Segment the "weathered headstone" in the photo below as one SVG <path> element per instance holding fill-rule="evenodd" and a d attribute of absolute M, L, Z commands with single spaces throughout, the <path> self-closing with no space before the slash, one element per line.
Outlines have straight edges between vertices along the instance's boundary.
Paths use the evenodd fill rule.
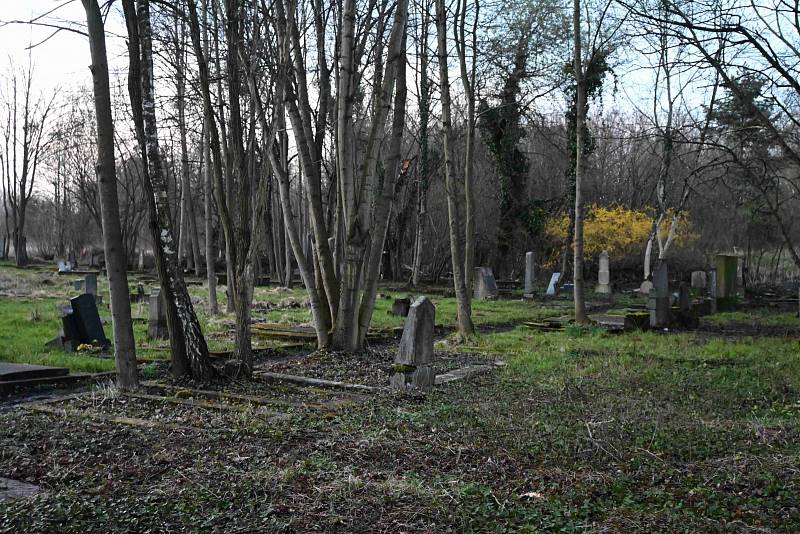
<path fill-rule="evenodd" d="M 690 292 L 689 288 L 685 282 L 681 282 L 679 288 L 678 299 L 678 303 L 679 307 L 682 312 L 687 312 L 690 310 L 691 306 Z"/>
<path fill-rule="evenodd" d="M 84 278 L 84 292 L 96 298 L 98 293 L 97 288 L 97 274 L 86 274 Z"/>
<path fill-rule="evenodd" d="M 638 290 L 639 295 L 649 296 L 650 292 L 653 288 L 653 284 L 651 280 L 647 280 L 643 281 Z"/>
<path fill-rule="evenodd" d="M 653 287 L 649 293 L 649 298 L 648 307 L 650 311 L 650 325 L 654 328 L 669 326 L 670 320 L 670 300 L 668 271 L 666 262 L 661 261 L 653 273 Z"/>
<path fill-rule="evenodd" d="M 83 291 L 84 287 L 85 280 L 81 279 L 78 279 L 73 281 L 73 289 L 79 291 Z"/>
<path fill-rule="evenodd" d="M 57 260 L 57 271 L 60 273 L 66 273 L 71 272 L 73 268 L 73 264 L 68 261 L 61 260 Z"/>
<path fill-rule="evenodd" d="M 491 267 L 477 267 L 475 270 L 473 299 L 480 300 L 495 299 L 498 295 L 498 289 Z"/>
<path fill-rule="evenodd" d="M 562 274 L 558 272 L 556 272 L 551 275 L 551 277 L 546 293 L 547 296 L 556 296 L 556 286 L 561 275 Z"/>
<path fill-rule="evenodd" d="M 610 278 L 609 261 L 609 255 L 607 251 L 603 251 L 599 256 L 598 284 L 595 290 L 596 293 L 605 294 L 610 294 L 611 292 Z"/>
<path fill-rule="evenodd" d="M 530 297 L 534 294 L 535 280 L 535 257 L 534 252 L 530 251 L 526 253 L 525 260 L 525 271 L 524 292 L 524 296 Z"/>
<path fill-rule="evenodd" d="M 426 391 L 431 390 L 434 384 L 435 372 L 431 365 L 433 354 L 433 343 L 435 320 L 435 305 L 425 296 L 416 299 L 411 306 L 405 324 L 390 380 L 391 387 L 398 390 L 416 389 Z"/>
<path fill-rule="evenodd" d="M 716 267 L 717 279 L 716 283 L 717 299 L 736 297 L 736 280 L 738 265 L 738 257 L 733 255 L 727 255 L 721 254 L 716 256 Z"/>
<path fill-rule="evenodd" d="M 160 288 L 152 288 L 149 300 L 149 308 L 148 335 L 150 339 L 167 339 L 169 335 L 167 324 L 166 311 L 166 303 L 164 298 L 162 297 Z"/>
<path fill-rule="evenodd" d="M 737 275 L 739 259 L 737 255 L 721 254 L 716 256 L 716 296 L 718 308 L 724 311 L 735 308 L 737 295 Z"/>
<path fill-rule="evenodd" d="M 88 294 L 83 294 L 70 300 L 74 311 L 72 315 L 75 319 L 80 343 L 86 343 L 97 344 L 105 348 L 109 346 L 110 342 L 105 335 L 99 315 L 94 297 Z"/>
<path fill-rule="evenodd" d="M 717 273 L 715 269 L 712 269 L 709 273 L 709 282 L 708 286 L 710 301 L 710 313 L 714 314 L 718 312 L 717 295 Z"/>
<path fill-rule="evenodd" d="M 395 299 L 392 305 L 391 312 L 392 315 L 404 317 L 408 316 L 411 304 L 411 298 L 402 298 L 400 299 Z"/>
<path fill-rule="evenodd" d="M 693 271 L 691 274 L 691 287 L 694 289 L 705 289 L 707 286 L 707 277 L 706 272 L 702 271 Z"/>

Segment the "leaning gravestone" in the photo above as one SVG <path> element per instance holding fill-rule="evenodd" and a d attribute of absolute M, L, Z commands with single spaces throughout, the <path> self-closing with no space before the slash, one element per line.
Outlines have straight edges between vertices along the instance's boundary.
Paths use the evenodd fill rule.
<path fill-rule="evenodd" d="M 530 251 L 526 253 L 525 262 L 524 296 L 529 298 L 533 296 L 535 283 L 535 259 L 534 252 Z"/>
<path fill-rule="evenodd" d="M 691 274 L 691 285 L 692 289 L 705 289 L 707 286 L 707 274 L 703 271 L 693 271 Z"/>
<path fill-rule="evenodd" d="M 607 251 L 603 251 L 599 257 L 598 285 L 596 287 L 595 292 L 601 294 L 611 294 L 609 263 L 609 255 Z"/>
<path fill-rule="evenodd" d="M 393 389 L 403 390 L 414 389 L 425 391 L 430 391 L 434 385 L 435 373 L 431 364 L 433 355 L 433 342 L 435 319 L 435 307 L 429 299 L 423 296 L 415 300 L 411 307 L 406 321 L 390 379 L 390 384 Z"/>
<path fill-rule="evenodd" d="M 73 310 L 72 316 L 76 322 L 80 343 L 98 344 L 105 349 L 110 345 L 110 341 L 106 338 L 99 315 L 94 297 L 88 294 L 83 294 L 70 300 Z"/>
<path fill-rule="evenodd" d="M 166 303 L 161 294 L 160 288 L 152 288 L 149 300 L 149 310 L 148 335 L 150 339 L 167 339 L 169 335 L 167 324 L 166 311 Z"/>
<path fill-rule="evenodd" d="M 475 267 L 474 294 L 474 299 L 479 300 L 495 299 L 498 295 L 498 289 L 491 267 Z"/>
<path fill-rule="evenodd" d="M 666 262 L 662 261 L 653 273 L 653 286 L 649 293 L 649 298 L 648 307 L 650 311 L 650 324 L 651 328 L 656 328 L 669 326 L 670 320 L 670 305 L 669 282 L 667 266 Z"/>
<path fill-rule="evenodd" d="M 546 293 L 547 296 L 556 296 L 556 286 L 561 275 L 562 274 L 558 272 L 554 272 L 551 277 Z"/>

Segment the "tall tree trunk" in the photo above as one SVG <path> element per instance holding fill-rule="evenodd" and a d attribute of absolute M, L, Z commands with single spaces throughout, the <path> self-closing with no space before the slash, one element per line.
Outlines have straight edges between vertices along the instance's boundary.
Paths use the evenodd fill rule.
<path fill-rule="evenodd" d="M 574 0 L 573 19 L 574 43 L 574 66 L 576 82 L 577 99 L 576 122 L 576 154 L 575 177 L 575 202 L 574 251 L 573 270 L 575 319 L 578 324 L 583 324 L 588 322 L 585 305 L 583 271 L 584 256 L 583 209 L 582 186 L 584 160 L 583 152 L 586 116 L 585 104 L 587 96 L 586 84 L 583 67 L 581 44 L 581 29 L 580 0 Z"/>
<path fill-rule="evenodd" d="M 463 231 L 460 213 L 459 191 L 454 175 L 455 171 L 452 153 L 452 128 L 450 86 L 447 58 L 446 8 L 444 0 L 436 0 L 437 49 L 440 77 L 444 155 L 445 161 L 445 174 L 451 256 L 454 286 L 457 303 L 457 323 L 459 334 L 463 337 L 473 335 L 475 331 L 471 316 L 471 301 L 466 284 L 466 277 L 464 271 L 464 255 L 461 237 Z"/>
<path fill-rule="evenodd" d="M 210 141 L 210 128 L 207 117 L 204 117 L 203 142 L 204 203 L 205 207 L 204 219 L 205 225 L 205 242 L 206 270 L 208 289 L 208 305 L 210 314 L 217 315 L 219 311 L 217 296 L 217 281 L 215 263 L 216 253 L 214 245 L 213 206 L 213 169 L 211 160 Z M 203 14 L 203 53 L 207 59 L 209 49 L 208 36 L 208 24 L 207 17 L 208 11 L 207 0 L 203 0 L 202 4 Z"/>
<path fill-rule="evenodd" d="M 98 156 L 97 171 L 107 275 L 109 280 L 116 370 L 119 387 L 124 390 L 132 390 L 138 388 L 138 380 L 135 345 L 133 334 L 127 272 L 127 261 L 122 245 L 122 236 L 120 224 L 114 149 L 114 132 L 104 27 L 97 0 L 82 0 L 87 19 L 87 28 L 89 32 L 97 130 L 97 144 Z"/>
<path fill-rule="evenodd" d="M 141 78 L 141 99 L 142 119 L 144 127 L 143 138 L 147 159 L 148 175 L 153 191 L 155 203 L 155 215 L 158 226 L 158 242 L 163 251 L 168 284 L 182 331 L 185 355 L 192 378 L 204 381 L 214 378 L 215 372 L 210 362 L 208 348 L 190 298 L 179 264 L 178 252 L 171 220 L 167 181 L 163 169 L 160 154 L 156 119 L 153 71 L 152 32 L 150 21 L 149 0 L 138 0 L 137 11 L 138 32 L 141 51 L 141 69 L 139 73 Z"/>

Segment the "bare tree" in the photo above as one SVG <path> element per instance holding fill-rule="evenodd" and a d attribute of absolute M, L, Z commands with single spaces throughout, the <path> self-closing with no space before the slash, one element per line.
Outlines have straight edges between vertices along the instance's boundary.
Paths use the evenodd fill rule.
<path fill-rule="evenodd" d="M 21 267 L 28 263 L 27 244 L 25 229 L 27 209 L 33 195 L 40 163 L 48 146 L 46 132 L 48 121 L 53 111 L 56 93 L 48 97 L 34 94 L 33 85 L 33 65 L 30 58 L 27 67 L 19 72 L 11 65 L 8 73 L 6 83 L 0 95 L 4 124 L 0 132 L 2 136 L 2 147 L 0 147 L 0 176 L 4 193 L 4 206 L 8 215 L 7 224 L 10 228 L 14 247 L 16 264 Z"/>

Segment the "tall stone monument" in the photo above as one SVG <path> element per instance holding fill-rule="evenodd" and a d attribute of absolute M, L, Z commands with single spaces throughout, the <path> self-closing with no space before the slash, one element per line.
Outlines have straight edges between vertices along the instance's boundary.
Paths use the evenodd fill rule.
<path fill-rule="evenodd" d="M 739 259 L 738 256 L 730 254 L 719 254 L 716 258 L 716 296 L 718 308 L 723 311 L 735 308 L 737 296 L 737 275 Z"/>
<path fill-rule="evenodd" d="M 535 257 L 534 252 L 530 251 L 526 253 L 525 260 L 525 269 L 524 292 L 524 296 L 529 298 L 533 296 L 535 284 Z"/>
<path fill-rule="evenodd" d="M 599 256 L 599 260 L 598 283 L 595 289 L 595 292 L 601 294 L 610 294 L 611 292 L 610 278 L 609 261 L 609 255 L 607 251 L 603 251 Z"/>
<path fill-rule="evenodd" d="M 662 260 L 658 265 L 653 273 L 653 286 L 649 293 L 649 298 L 648 307 L 650 311 L 650 327 L 657 328 L 669 326 L 670 322 L 670 305 L 669 282 L 667 263 Z"/>
<path fill-rule="evenodd" d="M 152 288 L 149 300 L 148 338 L 152 339 L 167 339 L 169 336 L 166 313 L 166 304 L 165 300 L 161 294 L 160 288 Z"/>

